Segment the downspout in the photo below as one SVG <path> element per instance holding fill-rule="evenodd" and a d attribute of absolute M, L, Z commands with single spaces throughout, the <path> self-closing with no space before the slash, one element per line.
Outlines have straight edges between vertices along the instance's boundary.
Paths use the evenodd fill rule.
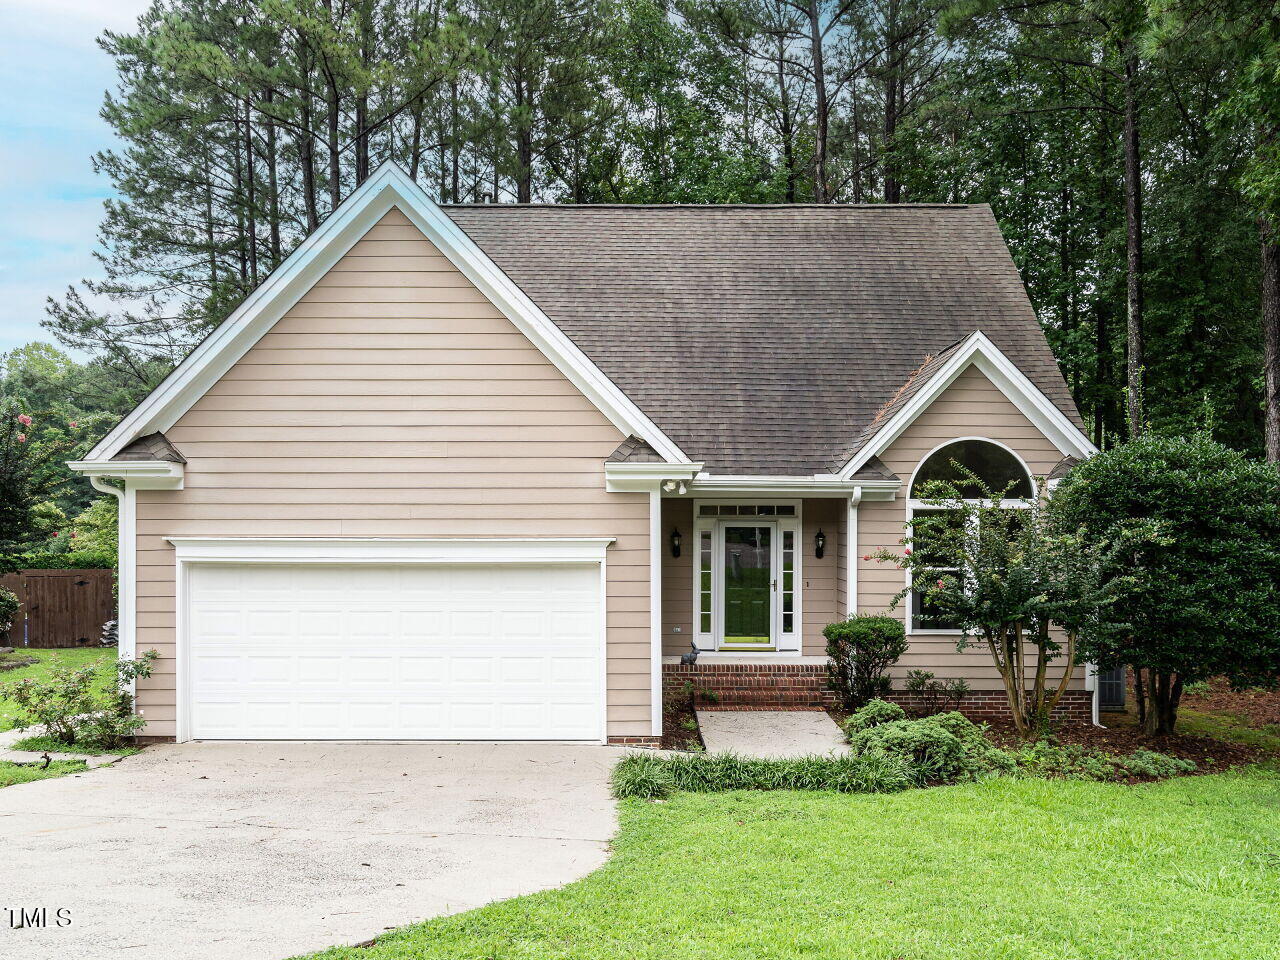
<path fill-rule="evenodd" d="M 134 536 L 136 524 L 136 490 L 129 486 L 127 479 L 121 478 L 123 487 L 118 487 L 105 483 L 102 477 L 90 474 L 89 481 L 94 489 L 114 496 L 118 502 L 117 597 L 118 659 L 134 659 L 136 646 L 136 545 Z M 135 693 L 135 682 L 129 681 L 129 692 L 132 697 Z"/>
<path fill-rule="evenodd" d="M 661 485 L 656 483 L 649 493 L 650 513 L 650 576 L 651 684 L 651 736 L 660 738 L 663 732 L 662 645 L 662 508 Z"/>

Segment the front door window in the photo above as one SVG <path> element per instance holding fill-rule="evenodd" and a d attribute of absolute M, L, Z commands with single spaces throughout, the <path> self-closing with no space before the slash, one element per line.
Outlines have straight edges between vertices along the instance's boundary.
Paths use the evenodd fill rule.
<path fill-rule="evenodd" d="M 726 525 L 724 529 L 723 576 L 724 624 L 722 649 L 749 649 L 772 648 L 774 644 L 772 633 L 773 613 L 772 606 L 773 586 L 773 529 L 771 525 Z"/>

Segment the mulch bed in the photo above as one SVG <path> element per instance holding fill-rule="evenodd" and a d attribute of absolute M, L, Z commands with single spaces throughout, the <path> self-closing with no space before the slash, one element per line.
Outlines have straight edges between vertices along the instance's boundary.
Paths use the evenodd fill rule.
<path fill-rule="evenodd" d="M 1141 748 L 1196 762 L 1199 773 L 1212 773 L 1231 767 L 1255 762 L 1265 757 L 1264 752 L 1251 747 L 1214 738 L 1179 734 L 1151 737 L 1142 732 L 1129 715 L 1103 714 L 1104 729 L 1082 722 L 1057 723 L 1050 734 L 1059 743 L 1074 744 L 1116 755 L 1126 755 Z M 1021 743 L 1011 723 L 999 720 L 990 724 L 988 736 L 1001 747 L 1016 747 Z"/>
<path fill-rule="evenodd" d="M 697 723 L 692 697 L 673 695 L 666 697 L 663 710 L 663 734 L 660 747 L 665 750 L 689 750 L 700 749 L 703 745 Z"/>
<path fill-rule="evenodd" d="M 1232 690 L 1226 680 L 1216 679 L 1209 682 L 1210 691 L 1206 694 L 1196 694 L 1184 693 L 1181 705 L 1198 711 L 1235 714 L 1250 726 L 1257 729 L 1280 724 L 1280 690 L 1264 690 L 1255 688 L 1237 692 Z"/>

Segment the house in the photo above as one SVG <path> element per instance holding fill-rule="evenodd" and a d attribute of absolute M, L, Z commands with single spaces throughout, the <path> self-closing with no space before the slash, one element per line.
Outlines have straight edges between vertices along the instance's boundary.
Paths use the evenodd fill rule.
<path fill-rule="evenodd" d="M 170 739 L 561 739 L 653 744 L 662 730 L 662 687 L 692 679 L 726 706 L 814 707 L 823 701 L 824 626 L 853 610 L 882 611 L 905 585 L 903 570 L 867 558 L 875 548 L 895 546 L 918 503 L 912 490 L 954 458 L 1022 487 L 1093 450 L 989 209 L 980 205 L 824 206 L 438 206 L 393 165 L 371 177 L 75 468 L 121 498 L 121 655 L 157 649 L 156 672 L 136 685 L 147 737 Z M 956 652 L 955 637 L 914 600 L 902 605 L 912 647 L 897 667 L 968 679 L 971 712 L 998 711 L 1004 701 L 998 677 L 982 651 Z M 1094 682 L 1081 668 L 1064 703 L 1069 712 L 1091 710 Z M 692 668 L 678 662 L 691 645 L 703 652 Z"/>

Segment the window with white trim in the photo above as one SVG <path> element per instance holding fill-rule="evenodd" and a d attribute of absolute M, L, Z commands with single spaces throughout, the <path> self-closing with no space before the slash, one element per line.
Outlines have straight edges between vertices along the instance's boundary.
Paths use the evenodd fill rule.
<path fill-rule="evenodd" d="M 1031 475 L 1020 459 L 1005 446 L 975 437 L 947 443 L 930 453 L 920 464 L 910 486 L 908 505 L 908 523 L 912 533 L 914 553 L 929 563 L 932 546 L 923 528 L 917 532 L 915 525 L 916 518 L 953 516 L 956 523 L 962 522 L 961 512 L 921 500 L 927 484 L 933 481 L 949 482 L 959 489 L 966 503 L 986 503 L 983 489 L 963 471 L 970 471 L 989 491 L 1004 494 L 999 504 L 1002 508 L 1021 509 L 1030 506 L 1034 491 Z M 912 632 L 953 632 L 958 628 L 930 605 L 925 595 L 912 590 L 910 600 L 910 628 Z M 928 567 L 927 577 L 962 576 L 963 572 L 939 556 L 937 565 Z M 929 524 L 937 533 L 949 529 L 949 523 Z"/>

